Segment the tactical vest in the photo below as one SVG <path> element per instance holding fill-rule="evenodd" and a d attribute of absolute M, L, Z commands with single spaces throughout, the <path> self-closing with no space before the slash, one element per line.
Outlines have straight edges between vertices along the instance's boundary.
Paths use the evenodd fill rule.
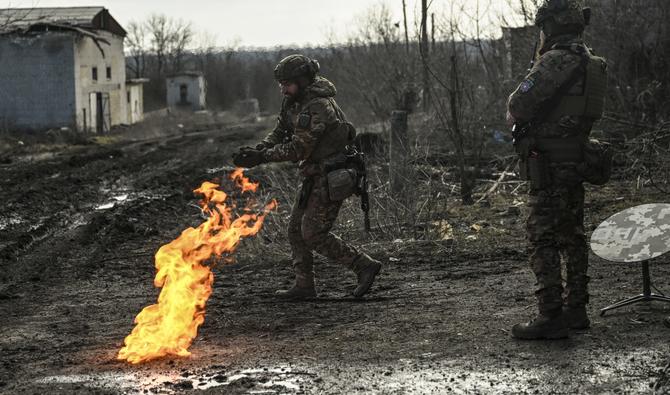
<path fill-rule="evenodd" d="M 306 162 L 315 164 L 319 163 L 332 156 L 346 152 L 347 147 L 353 143 L 356 133 L 355 129 L 352 124 L 347 121 L 343 112 L 332 97 L 328 99 L 335 110 L 338 120 L 328 126 L 320 137 L 316 145 L 309 158 L 307 158 Z M 305 113 L 309 115 L 308 110 L 308 102 L 304 107 L 304 109 L 301 114 Z"/>
<path fill-rule="evenodd" d="M 563 94 L 557 104 L 548 115 L 546 120 L 552 122 L 558 122 L 562 116 L 578 116 L 595 120 L 600 119 L 603 115 L 607 86 L 607 65 L 604 58 L 593 55 L 589 49 L 582 45 L 573 44 L 568 46 L 555 45 L 552 49 L 567 49 L 577 54 L 583 58 L 579 70 L 584 73 L 584 82 L 582 91 L 580 95 Z M 570 85 L 574 85 L 575 81 Z"/>

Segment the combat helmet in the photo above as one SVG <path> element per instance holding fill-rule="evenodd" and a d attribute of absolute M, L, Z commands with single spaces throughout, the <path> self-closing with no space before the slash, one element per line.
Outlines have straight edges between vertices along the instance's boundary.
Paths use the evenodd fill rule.
<path fill-rule="evenodd" d="M 320 68 L 318 61 L 311 59 L 306 56 L 298 54 L 293 54 L 282 59 L 277 65 L 274 70 L 274 76 L 277 81 L 297 81 L 304 79 L 310 81 L 314 79 Z"/>
<path fill-rule="evenodd" d="M 544 0 L 538 9 L 535 20 L 535 25 L 542 28 L 549 20 L 553 21 L 555 25 L 560 26 L 562 31 L 569 30 L 581 32 L 589 24 L 590 14 L 590 8 L 583 8 L 581 0 Z"/>

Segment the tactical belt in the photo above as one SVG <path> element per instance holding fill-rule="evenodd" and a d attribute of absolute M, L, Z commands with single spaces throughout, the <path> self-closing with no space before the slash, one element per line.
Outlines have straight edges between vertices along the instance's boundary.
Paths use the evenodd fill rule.
<path fill-rule="evenodd" d="M 569 137 L 565 138 L 537 138 L 535 141 L 535 147 L 538 151 L 547 155 L 549 162 L 554 163 L 561 163 L 572 162 L 579 163 L 583 161 L 583 143 L 585 142 L 584 138 L 578 137 Z"/>

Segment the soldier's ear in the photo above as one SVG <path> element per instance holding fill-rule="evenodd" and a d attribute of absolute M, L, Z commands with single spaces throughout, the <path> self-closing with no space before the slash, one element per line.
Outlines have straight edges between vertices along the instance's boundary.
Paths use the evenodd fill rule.
<path fill-rule="evenodd" d="M 320 65 L 318 61 L 319 60 L 313 59 L 310 62 L 310 67 L 312 70 L 314 74 L 318 73 L 320 69 Z"/>

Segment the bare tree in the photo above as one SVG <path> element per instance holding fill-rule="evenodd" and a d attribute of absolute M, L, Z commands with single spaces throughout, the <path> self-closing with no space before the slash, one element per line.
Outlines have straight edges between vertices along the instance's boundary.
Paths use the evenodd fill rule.
<path fill-rule="evenodd" d="M 373 114 L 376 121 L 386 122 L 394 109 L 404 109 L 411 110 L 416 100 L 409 92 L 408 82 L 413 80 L 412 72 L 417 53 L 408 54 L 404 35 L 387 7 L 373 7 L 360 20 L 359 29 L 349 40 L 345 47 L 332 46 L 331 69 L 334 77 L 342 75 L 342 79 L 338 80 L 344 89 L 350 89 L 349 96 L 360 97 Z"/>
<path fill-rule="evenodd" d="M 427 0 L 422 0 L 421 7 L 421 32 L 420 51 L 421 55 L 424 60 L 423 65 L 422 83 L 423 93 L 423 107 L 424 111 L 427 111 L 430 105 L 429 73 L 428 67 L 429 59 L 428 32 L 427 22 L 428 12 L 428 7 Z"/>
<path fill-rule="evenodd" d="M 155 56 L 157 64 L 157 75 L 163 75 L 166 66 L 170 65 L 173 71 L 178 71 L 182 64 L 184 54 L 186 49 L 193 39 L 194 34 L 192 24 L 179 19 L 170 18 L 164 15 L 154 14 L 149 17 L 145 24 L 151 46 L 151 52 Z"/>
<path fill-rule="evenodd" d="M 149 48 L 146 24 L 133 21 L 128 24 L 127 29 L 128 33 L 125 39 L 125 46 L 130 56 L 131 62 L 127 63 L 128 67 L 134 74 L 136 78 L 141 78 L 145 76 L 146 70 L 146 59 Z"/>
<path fill-rule="evenodd" d="M 172 22 L 172 31 L 170 35 L 170 40 L 168 40 L 167 52 L 173 71 L 177 71 L 181 70 L 183 63 L 185 51 L 190 45 L 194 39 L 195 34 L 191 22 L 185 22 L 180 19 Z"/>
<path fill-rule="evenodd" d="M 504 125 L 503 114 L 504 113 L 503 72 L 501 57 L 497 50 L 496 39 L 493 31 L 485 31 L 481 25 L 489 25 L 493 15 L 490 0 L 478 0 L 474 1 L 454 1 L 449 14 L 445 16 L 438 30 L 444 35 L 429 59 L 422 53 L 423 66 L 428 69 L 431 79 L 431 101 L 432 115 L 438 129 L 444 132 L 453 146 L 460 180 L 462 203 L 471 205 L 474 200 L 472 195 L 487 132 Z"/>
<path fill-rule="evenodd" d="M 12 9 L 11 3 L 9 3 L 5 10 L 0 9 L 1 13 L 0 14 L 0 31 L 6 30 L 14 25 L 19 24 L 23 21 L 27 19 L 34 10 L 34 8 L 22 9 Z"/>

